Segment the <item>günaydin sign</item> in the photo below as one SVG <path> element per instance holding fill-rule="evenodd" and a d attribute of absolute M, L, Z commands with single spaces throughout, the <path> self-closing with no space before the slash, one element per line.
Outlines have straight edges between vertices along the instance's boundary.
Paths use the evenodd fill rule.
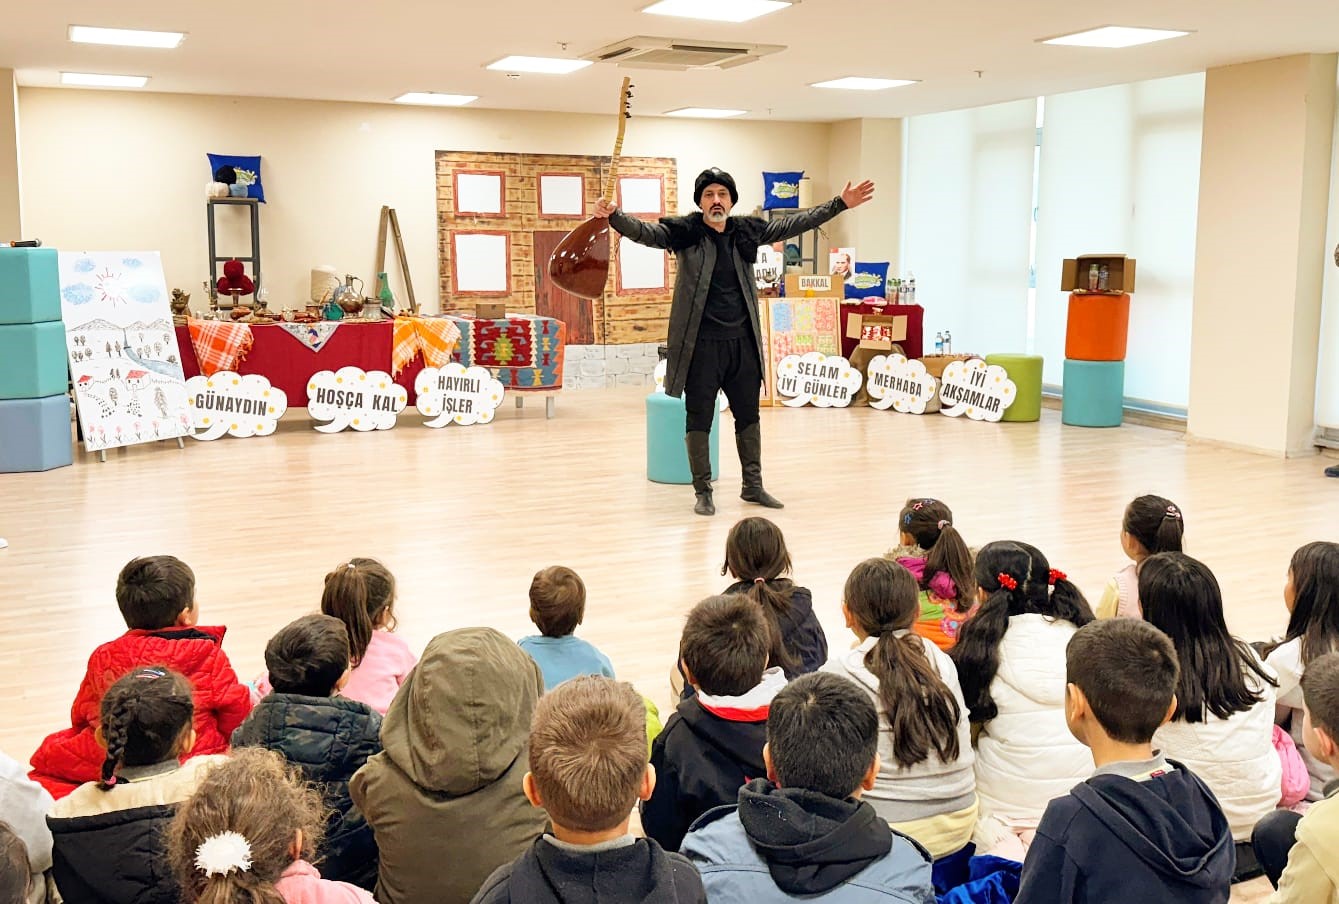
<path fill-rule="evenodd" d="M 826 408 L 849 406 L 863 381 L 859 371 L 851 367 L 847 359 L 839 356 L 827 356 L 819 352 L 809 352 L 802 356 L 786 355 L 777 366 L 776 379 L 777 396 L 784 397 L 781 403 L 791 408 L 809 405 Z"/>
<path fill-rule="evenodd" d="M 364 371 L 360 368 L 347 366 L 333 372 L 328 370 L 317 372 L 308 381 L 308 411 L 313 419 L 328 422 L 314 427 L 319 432 L 332 433 L 351 428 L 360 432 L 391 429 L 395 426 L 397 415 L 407 406 L 407 390 L 395 383 L 389 374 L 383 371 Z"/>
<path fill-rule="evenodd" d="M 426 427 L 439 428 L 451 423 L 463 426 L 490 423 L 503 399 L 504 388 L 488 369 L 477 366 L 467 368 L 455 361 L 439 369 L 428 366 L 415 379 L 416 405 L 419 412 L 430 419 L 424 422 Z"/>
<path fill-rule="evenodd" d="M 266 377 L 259 375 L 242 375 L 229 371 L 221 371 L 209 376 L 195 376 L 186 381 L 187 403 L 194 438 L 203 441 L 214 440 L 226 434 L 235 437 L 267 436 L 274 433 L 279 419 L 287 409 L 286 393 L 272 386 Z"/>
<path fill-rule="evenodd" d="M 893 410 L 905 413 L 924 414 L 929 403 L 934 399 L 937 387 L 937 380 L 928 373 L 923 363 L 918 360 L 910 360 L 899 354 L 874 356 L 870 361 L 866 381 L 866 389 L 871 399 L 870 407 L 880 410 Z"/>
<path fill-rule="evenodd" d="M 1016 399 L 1016 387 L 1004 369 L 997 365 L 988 365 L 978 357 L 969 360 L 951 362 L 944 370 L 940 389 L 941 413 L 953 417 L 965 415 L 971 419 L 998 422 L 1004 412 Z"/>

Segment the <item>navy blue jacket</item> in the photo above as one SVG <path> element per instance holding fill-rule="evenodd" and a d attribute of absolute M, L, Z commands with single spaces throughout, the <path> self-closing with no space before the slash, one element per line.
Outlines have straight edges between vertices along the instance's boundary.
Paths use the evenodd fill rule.
<path fill-rule="evenodd" d="M 1235 865 L 1235 849 L 1230 827 L 1213 795 L 1200 779 L 1179 763 L 1169 760 L 1172 770 L 1143 782 L 1116 775 L 1096 775 L 1049 803 L 1024 863 L 1021 886 L 1014 904 L 1064 904 L 1068 902 L 1176 902 L 1182 904 L 1227 904 Z"/>
<path fill-rule="evenodd" d="M 828 658 L 828 645 L 824 631 L 813 610 L 811 590 L 801 586 L 794 586 L 790 602 L 790 611 L 780 618 L 780 628 L 785 648 L 796 661 L 797 667 L 785 669 L 787 679 L 792 680 L 798 676 L 816 671 L 824 665 Z M 727 588 L 725 593 L 746 595 L 753 585 L 749 582 L 741 581 Z"/>

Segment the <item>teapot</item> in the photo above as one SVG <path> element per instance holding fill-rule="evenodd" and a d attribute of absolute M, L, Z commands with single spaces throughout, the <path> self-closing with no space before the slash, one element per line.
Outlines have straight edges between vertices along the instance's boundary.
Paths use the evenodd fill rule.
<path fill-rule="evenodd" d="M 357 314 L 363 309 L 363 299 L 362 294 L 363 284 L 362 280 L 350 274 L 346 274 L 344 283 L 331 290 L 330 301 L 338 305 L 345 314 Z M 353 286 L 356 281 L 357 287 Z"/>

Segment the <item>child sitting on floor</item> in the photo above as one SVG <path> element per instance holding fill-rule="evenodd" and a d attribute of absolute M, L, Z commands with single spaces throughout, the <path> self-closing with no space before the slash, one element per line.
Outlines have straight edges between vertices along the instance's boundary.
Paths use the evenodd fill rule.
<path fill-rule="evenodd" d="M 172 555 L 132 559 L 121 571 L 116 586 L 116 601 L 129 630 L 119 638 L 101 645 L 92 654 L 72 708 L 72 726 L 47 737 L 32 757 L 33 777 L 58 799 L 83 783 L 98 780 L 105 756 L 96 736 L 102 699 L 113 682 L 136 667 L 157 663 L 185 675 L 194 691 L 194 743 L 183 751 L 184 756 L 222 753 L 228 750 L 228 739 L 251 709 L 249 688 L 240 683 L 221 645 L 226 628 L 198 626 L 199 610 L 195 603 L 195 577 L 189 566 Z"/>
<path fill-rule="evenodd" d="M 652 746 L 651 761 L 658 776 L 654 792 L 640 807 L 644 832 L 667 850 L 676 850 L 694 819 L 713 807 L 734 802 L 743 783 L 767 775 L 762 757 L 769 703 L 787 680 L 779 667 L 767 667 L 772 638 L 766 619 L 758 605 L 744 596 L 734 594 L 707 598 L 688 614 L 680 645 L 683 673 L 696 692 L 681 702 Z"/>
<path fill-rule="evenodd" d="M 320 842 L 323 822 L 321 796 L 288 771 L 281 757 L 273 752 L 257 748 L 237 750 L 227 761 L 211 770 L 192 797 L 182 805 L 167 833 L 171 870 L 181 887 L 183 903 L 260 902 L 281 901 L 287 904 L 375 904 L 373 897 L 364 890 L 350 884 L 324 879 L 309 861 Z"/>
<path fill-rule="evenodd" d="M 1133 500 L 1125 509 L 1120 536 L 1123 551 L 1132 561 L 1109 581 L 1095 610 L 1096 617 L 1140 617 L 1141 610 L 1137 571 L 1141 563 L 1151 555 L 1164 552 L 1182 552 L 1184 532 L 1184 523 L 1181 509 L 1169 500 L 1159 496 L 1143 495 Z"/>
<path fill-rule="evenodd" d="M 545 809 L 553 828 L 513 862 L 496 869 L 474 897 L 475 904 L 539 904 L 582 901 L 676 904 L 707 901 L 696 869 L 678 853 L 666 853 L 654 839 L 633 837 L 628 830 L 634 802 L 650 798 L 656 778 L 647 761 L 643 701 L 632 686 L 589 674 L 568 680 L 540 699 L 532 723 L 529 752 L 530 770 L 523 779 L 525 794 L 533 806 Z"/>
<path fill-rule="evenodd" d="M 615 677 L 613 668 L 608 658 L 590 643 L 575 636 L 574 632 L 585 616 L 586 590 L 583 580 L 572 569 L 561 566 L 551 566 L 536 573 L 530 585 L 530 618 L 542 633 L 520 639 L 517 644 L 538 663 L 544 676 L 545 690 L 551 690 L 559 684 L 575 676 L 592 674 Z"/>
<path fill-rule="evenodd" d="M 917 580 L 920 590 L 920 612 L 913 630 L 947 651 L 955 644 L 962 625 L 976 610 L 972 554 L 952 522 L 952 512 L 944 502 L 930 498 L 908 499 L 899 515 L 900 544 L 885 555 L 907 568 Z"/>
<path fill-rule="evenodd" d="M 273 692 L 262 699 L 232 737 L 234 747 L 262 747 L 278 753 L 320 791 L 327 814 L 322 842 L 316 847 L 323 877 L 348 882 L 370 890 L 376 885 L 378 861 L 376 842 L 371 828 L 349 796 L 349 781 L 366 760 L 380 751 L 381 716 L 364 703 L 337 695 L 349 678 L 350 649 L 345 626 L 335 617 L 315 614 L 301 617 L 278 632 L 267 645 L 264 655 Z"/>
<path fill-rule="evenodd" d="M 52 865 L 52 838 L 46 819 L 54 801 L 46 790 L 26 777 L 26 770 L 21 763 L 0 752 L 0 816 L 17 836 L 25 850 L 31 882 L 27 894 L 27 904 L 42 904 L 48 900 L 48 875 Z M 0 867 L 0 875 L 6 871 Z"/>
<path fill-rule="evenodd" d="M 1065 719 L 1074 736 L 1090 748 L 1096 773 L 1048 806 L 1026 858 L 1016 904 L 1050 904 L 1127 901 L 1221 904 L 1229 899 L 1236 854 L 1229 825 L 1209 788 L 1184 766 L 1153 750 L 1152 737 L 1176 709 L 1177 656 L 1168 638 L 1151 625 L 1134 619 L 1096 621 L 1078 630 L 1067 647 Z"/>
<path fill-rule="evenodd" d="M 193 794 L 206 771 L 227 759 L 221 755 L 197 756 L 182 763 L 180 759 L 194 744 L 192 688 L 183 676 L 160 666 L 144 666 L 112 683 L 102 701 L 97 739 L 105 745 L 100 781 L 86 783 L 55 803 L 48 820 L 53 838 L 53 874 L 60 896 L 70 904 L 176 904 L 178 889 L 160 863 L 166 851 L 161 837 L 178 804 Z"/>

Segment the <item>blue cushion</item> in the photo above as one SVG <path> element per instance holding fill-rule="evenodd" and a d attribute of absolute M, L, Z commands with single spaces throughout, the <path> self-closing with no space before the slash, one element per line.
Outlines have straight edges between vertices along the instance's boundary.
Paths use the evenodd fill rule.
<path fill-rule="evenodd" d="M 0 400 L 0 472 L 42 471 L 72 464 L 72 445 L 69 398 L 63 394 L 34 399 Z"/>
<path fill-rule="evenodd" d="M 887 277 L 890 263 L 886 262 L 857 262 L 853 264 L 852 275 L 845 283 L 845 298 L 885 297 Z"/>
<path fill-rule="evenodd" d="M 257 199 L 260 203 L 266 203 L 261 176 L 261 156 L 230 155 L 212 154 L 207 155 L 209 160 L 211 177 L 217 181 L 215 174 L 221 166 L 231 166 L 236 171 L 238 184 L 250 179 L 246 197 Z"/>
<path fill-rule="evenodd" d="M 53 248 L 0 248 L 0 324 L 26 324 L 62 320 L 57 250 Z"/>
<path fill-rule="evenodd" d="M 1065 359 L 1063 370 L 1062 399 L 1062 424 L 1086 427 L 1118 427 L 1123 421 L 1123 394 L 1125 361 L 1089 361 Z"/>
<path fill-rule="evenodd" d="M 805 171 L 795 171 L 793 172 L 763 172 L 764 186 L 764 196 L 763 209 L 794 209 L 799 207 L 799 183 Z"/>
<path fill-rule="evenodd" d="M 689 468 L 685 441 L 686 409 L 683 397 L 675 398 L 661 392 L 654 392 L 646 398 L 647 460 L 647 478 L 653 482 L 671 484 L 691 484 L 692 476 Z M 709 446 L 713 477 L 719 476 L 719 410 L 716 411 L 709 436 Z"/>
<path fill-rule="evenodd" d="M 65 393 L 68 386 L 68 356 L 64 326 L 61 320 L 34 324 L 0 325 L 0 399 L 30 399 Z"/>

